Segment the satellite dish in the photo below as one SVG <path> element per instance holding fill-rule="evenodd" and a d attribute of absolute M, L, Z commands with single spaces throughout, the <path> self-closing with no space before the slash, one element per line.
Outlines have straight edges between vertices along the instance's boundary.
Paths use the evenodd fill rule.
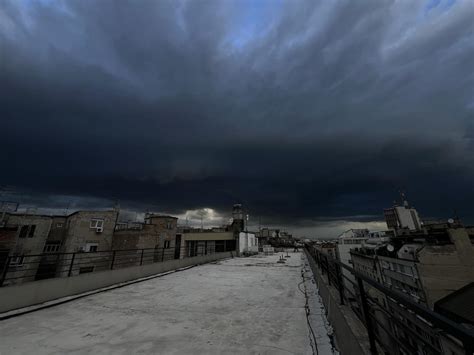
<path fill-rule="evenodd" d="M 386 247 L 389 252 L 393 252 L 395 249 L 393 245 L 389 244 L 388 243 L 387 247 Z"/>
<path fill-rule="evenodd" d="M 454 221 L 451 217 L 449 220 L 448 218 L 448 223 L 451 224 L 455 223 L 454 222 Z"/>

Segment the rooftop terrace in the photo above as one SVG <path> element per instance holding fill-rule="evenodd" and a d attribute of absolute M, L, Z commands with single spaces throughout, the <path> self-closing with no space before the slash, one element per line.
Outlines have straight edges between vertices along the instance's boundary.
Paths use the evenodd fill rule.
<path fill-rule="evenodd" d="M 124 353 L 203 354 L 240 353 L 245 354 L 332 354 L 330 339 L 327 334 L 329 328 L 304 255 L 300 253 L 291 253 L 285 264 L 277 263 L 279 255 L 229 259 L 188 269 L 83 298 L 67 303 L 5 320 L 0 322 L 0 354 L 25 353 L 45 354 L 70 352 L 77 353 Z M 311 309 L 307 319 L 306 304 Z"/>

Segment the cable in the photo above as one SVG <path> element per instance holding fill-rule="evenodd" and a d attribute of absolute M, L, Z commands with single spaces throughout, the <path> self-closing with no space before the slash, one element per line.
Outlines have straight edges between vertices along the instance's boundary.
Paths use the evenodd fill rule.
<path fill-rule="evenodd" d="M 311 323 L 309 316 L 310 315 L 309 300 L 306 290 L 306 286 L 305 284 L 304 290 L 305 291 L 301 290 L 300 285 L 305 283 L 306 279 L 305 277 L 305 273 L 306 271 L 302 269 L 301 271 L 301 275 L 303 279 L 304 280 L 297 285 L 298 289 L 302 292 L 305 297 L 305 311 L 308 327 L 313 338 L 312 342 L 310 337 L 310 343 L 312 350 L 313 354 L 319 355 L 319 353 L 317 345 L 317 339 L 313 329 Z M 314 345 L 313 347 L 313 343 L 314 341 Z"/>

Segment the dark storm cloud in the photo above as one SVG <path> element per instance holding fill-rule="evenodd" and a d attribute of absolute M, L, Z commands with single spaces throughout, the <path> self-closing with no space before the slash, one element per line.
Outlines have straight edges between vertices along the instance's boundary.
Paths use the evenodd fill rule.
<path fill-rule="evenodd" d="M 139 206 L 151 205 L 173 212 L 208 206 L 222 210 L 238 200 L 251 207 L 256 214 L 280 220 L 297 218 L 380 215 L 382 207 L 390 205 L 399 187 L 406 190 L 424 215 L 447 216 L 455 207 L 461 215 L 473 221 L 474 173 L 473 115 L 474 111 L 474 5 L 469 1 L 442 1 L 434 8 L 430 1 L 274 1 L 65 1 L 2 1 L 0 7 L 0 61 L 1 167 L 0 183 L 39 193 L 62 194 L 117 199 Z"/>

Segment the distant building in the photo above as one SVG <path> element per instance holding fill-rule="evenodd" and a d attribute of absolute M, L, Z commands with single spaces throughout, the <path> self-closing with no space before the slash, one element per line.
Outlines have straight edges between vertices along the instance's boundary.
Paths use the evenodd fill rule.
<path fill-rule="evenodd" d="M 315 249 L 331 258 L 335 259 L 336 257 L 336 245 L 338 245 L 334 242 L 324 241 L 320 241 L 322 242 L 316 242 L 314 245 Z"/>
<path fill-rule="evenodd" d="M 369 229 L 349 229 L 338 236 L 337 240 L 336 251 L 336 256 L 339 261 L 348 266 L 352 267 L 350 251 L 351 249 L 361 247 L 363 242 L 369 238 Z M 352 274 L 346 269 L 342 268 L 343 277 L 343 281 L 346 287 L 354 294 L 355 291 L 352 285 L 348 280 L 348 279 L 354 282 L 356 281 Z"/>
<path fill-rule="evenodd" d="M 18 214 L 6 214 L 5 219 L 5 223 L 2 229 L 2 239 L 0 239 L 0 250 L 2 250 L 2 265 L 5 265 L 9 256 L 9 261 L 8 284 L 15 284 L 23 282 L 35 280 L 39 264 L 41 259 L 40 255 L 43 251 L 51 226 L 52 220 L 50 216 Z M 30 257 L 25 257 L 25 255 L 35 255 Z"/>
<path fill-rule="evenodd" d="M 182 258 L 182 244 L 181 235 L 177 233 L 177 217 L 147 213 L 145 216 L 145 223 L 134 222 L 130 223 L 117 223 L 113 238 L 112 250 L 122 250 L 145 249 L 144 254 L 144 261 L 150 260 L 159 261 Z M 135 260 L 131 258 L 131 263 L 135 264 Z M 128 256 L 124 254 L 124 258 Z"/>
<path fill-rule="evenodd" d="M 280 231 L 277 229 L 261 228 L 259 232 L 258 232 L 256 236 L 258 240 L 258 244 L 260 252 L 261 251 L 263 251 L 263 246 L 266 245 L 270 245 L 270 241 L 278 236 Z"/>
<path fill-rule="evenodd" d="M 396 343 L 391 336 L 392 327 L 390 317 L 386 314 L 388 306 L 388 301 L 386 296 L 375 288 L 366 285 L 365 290 L 374 302 L 373 303 L 371 309 L 376 320 L 373 324 L 374 330 L 378 336 L 379 340 L 383 343 L 384 349 L 388 349 L 389 354 L 398 355 Z M 365 244 L 363 248 L 351 249 L 350 254 L 354 270 L 382 284 L 382 272 L 379 264 L 376 258 L 375 249 L 372 247 L 368 248 Z M 354 282 L 355 286 L 349 282 L 345 281 L 348 286 L 346 289 L 353 294 L 347 296 L 351 296 L 353 301 L 351 306 L 355 306 L 362 312 L 359 302 L 359 290 L 355 279 L 351 273 L 351 278 Z"/>
<path fill-rule="evenodd" d="M 95 271 L 110 269 L 111 255 L 109 252 L 112 248 L 112 242 L 114 231 L 118 216 L 118 210 L 92 210 L 90 211 L 78 211 L 71 214 L 66 217 L 60 216 L 52 216 L 52 227 L 46 241 L 44 253 L 53 253 L 58 251 L 62 253 L 77 253 L 74 258 L 73 269 L 69 268 L 72 262 L 70 254 L 61 255 L 59 260 L 52 256 L 42 256 L 38 278 L 44 278 L 58 276 L 75 275 Z M 86 252 L 97 252 L 93 258 Z"/>
<path fill-rule="evenodd" d="M 217 228 L 204 229 L 188 227 L 182 227 L 178 228 L 178 234 L 182 239 L 184 255 L 189 257 L 217 252 L 232 251 L 237 251 L 239 254 L 239 236 L 242 231 L 244 231 L 245 225 L 244 213 L 241 205 L 236 203 L 233 207 L 232 216 L 232 222 L 228 225 Z"/>
<path fill-rule="evenodd" d="M 354 269 L 425 306 L 434 309 L 437 302 L 474 281 L 474 249 L 469 229 L 458 226 L 454 228 L 443 228 L 439 224 L 430 226 L 424 226 L 422 230 L 392 237 L 387 241 L 375 247 L 370 247 L 366 245 L 351 251 L 352 260 Z M 452 339 L 441 334 L 427 322 L 409 311 L 389 298 L 380 298 L 381 302 L 392 315 L 403 322 L 392 322 L 391 326 L 394 334 L 416 353 L 422 353 L 432 354 L 450 350 L 452 354 L 463 354 L 462 347 L 456 339 Z M 428 339 L 429 349 L 419 338 Z M 382 317 L 381 321 L 386 322 L 386 318 Z"/>
<path fill-rule="evenodd" d="M 364 241 L 369 238 L 369 229 L 349 229 L 338 236 L 337 241 L 337 253 L 338 259 L 346 265 L 350 266 L 350 250 L 356 247 L 360 247 Z"/>
<path fill-rule="evenodd" d="M 107 211 L 78 211 L 71 214 L 67 217 L 66 234 L 62 251 L 66 252 L 91 251 L 98 251 L 111 250 L 113 236 L 118 217 L 118 211 L 113 210 Z"/>
<path fill-rule="evenodd" d="M 384 214 L 387 225 L 388 228 L 396 231 L 405 229 L 409 231 L 421 230 L 422 224 L 416 209 L 409 206 L 408 202 L 402 193 L 402 206 L 395 205 L 391 208 L 385 209 Z"/>
<path fill-rule="evenodd" d="M 77 255 L 74 260 L 75 268 L 70 268 L 72 253 L 95 252 L 110 250 L 112 245 L 112 238 L 118 213 L 115 209 L 111 211 L 78 211 L 66 216 L 51 216 L 34 214 L 8 213 L 4 216 L 4 223 L 0 230 L 0 260 L 2 267 L 8 263 L 7 284 L 17 283 L 53 277 L 66 274 L 73 275 L 100 269 L 108 269 L 109 255 L 99 255 L 94 261 L 84 255 Z M 71 253 L 67 255 L 60 255 L 56 253 Z"/>

